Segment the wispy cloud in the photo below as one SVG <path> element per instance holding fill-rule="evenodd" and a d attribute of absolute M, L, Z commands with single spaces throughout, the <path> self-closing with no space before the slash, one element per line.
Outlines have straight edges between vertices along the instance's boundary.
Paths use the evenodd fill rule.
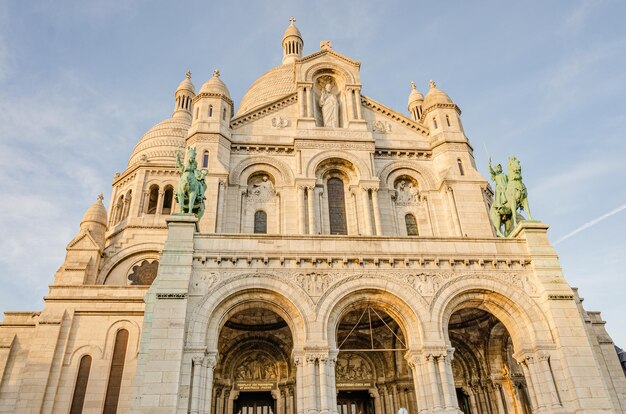
<path fill-rule="evenodd" d="M 554 242 L 554 246 L 593 226 L 606 219 L 626 209 L 626 203 L 617 208 L 594 219 L 584 224 L 573 231 L 567 234 Z"/>

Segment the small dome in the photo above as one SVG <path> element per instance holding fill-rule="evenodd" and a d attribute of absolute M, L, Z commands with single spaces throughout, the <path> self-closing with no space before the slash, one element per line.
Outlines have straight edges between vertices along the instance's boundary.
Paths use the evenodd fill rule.
<path fill-rule="evenodd" d="M 410 107 L 412 103 L 422 102 L 424 100 L 424 96 L 418 91 L 414 82 L 411 82 L 411 92 L 408 99 L 408 106 Z"/>
<path fill-rule="evenodd" d="M 158 162 L 162 162 L 174 165 L 176 158 L 176 152 L 179 146 L 184 147 L 188 130 L 191 125 L 191 119 L 182 117 L 178 117 L 165 120 L 157 124 L 144 134 L 135 147 L 128 163 L 129 166 L 143 161 Z"/>
<path fill-rule="evenodd" d="M 296 87 L 294 77 L 293 67 L 289 65 L 282 65 L 271 69 L 256 80 L 248 90 L 243 97 L 237 112 L 237 117 L 245 114 L 259 107 L 296 92 Z"/>
<path fill-rule="evenodd" d="M 103 197 L 102 192 L 98 197 L 96 202 L 88 208 L 83 217 L 80 224 L 81 228 L 85 225 L 88 225 L 92 223 L 96 223 L 101 225 L 106 226 L 107 222 L 107 213 L 102 201 Z"/>
<path fill-rule="evenodd" d="M 213 77 L 206 81 L 201 88 L 199 93 L 211 93 L 223 95 L 230 99 L 230 94 L 228 89 L 224 83 L 220 78 L 219 70 L 215 69 L 213 73 Z"/>
<path fill-rule="evenodd" d="M 190 79 L 191 77 L 191 72 L 187 70 L 186 77 L 178 86 L 176 91 L 178 92 L 180 90 L 185 90 L 190 91 L 194 96 L 195 94 L 195 88 L 193 84 Z"/>
<path fill-rule="evenodd" d="M 291 17 L 293 18 L 290 18 L 290 24 L 287 28 L 284 33 L 283 39 L 284 39 L 290 36 L 296 36 L 302 39 L 302 36 L 298 28 L 294 25 L 295 21 L 295 18 Z"/>
<path fill-rule="evenodd" d="M 431 80 L 430 83 L 430 89 L 426 95 L 423 106 L 425 110 L 435 105 L 440 104 L 451 104 L 453 103 L 449 96 L 445 92 L 438 88 L 436 86 L 435 82 Z"/>

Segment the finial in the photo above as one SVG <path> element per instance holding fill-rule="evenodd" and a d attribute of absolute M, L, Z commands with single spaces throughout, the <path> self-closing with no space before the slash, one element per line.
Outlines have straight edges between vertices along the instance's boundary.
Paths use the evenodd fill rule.
<path fill-rule="evenodd" d="M 410 85 L 411 85 L 411 89 L 414 90 L 416 90 L 416 85 L 414 81 L 412 81 Z"/>
<path fill-rule="evenodd" d="M 186 73 L 186 78 L 189 79 L 191 78 L 191 73 L 189 69 Z"/>
<path fill-rule="evenodd" d="M 213 74 L 214 77 L 220 77 L 220 74 L 219 69 L 214 69 Z"/>
<path fill-rule="evenodd" d="M 429 82 L 430 88 L 435 88 L 436 86 L 436 85 L 434 80 L 430 80 Z"/>
<path fill-rule="evenodd" d="M 329 40 L 322 40 L 320 43 L 320 49 L 332 49 L 332 42 Z"/>
<path fill-rule="evenodd" d="M 103 198 L 103 194 L 102 192 L 100 193 L 99 194 L 97 198 L 97 201 L 102 202 L 104 197 Z"/>
<path fill-rule="evenodd" d="M 289 22 L 290 20 L 290 25 L 293 26 L 294 26 L 294 24 L 296 20 L 293 16 L 291 18 L 290 16 Z"/>

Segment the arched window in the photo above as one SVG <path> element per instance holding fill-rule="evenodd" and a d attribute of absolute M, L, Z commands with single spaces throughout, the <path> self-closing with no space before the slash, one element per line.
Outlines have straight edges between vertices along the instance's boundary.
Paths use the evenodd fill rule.
<path fill-rule="evenodd" d="M 457 159 L 457 163 L 459 170 L 460 175 L 463 176 L 465 175 L 463 165 L 461 159 Z"/>
<path fill-rule="evenodd" d="M 118 200 L 115 207 L 115 211 L 114 224 L 116 224 L 121 221 L 122 217 L 123 217 L 124 201 L 124 197 L 125 196 L 121 195 Z"/>
<path fill-rule="evenodd" d="M 448 115 L 446 115 L 446 122 L 448 127 L 452 126 L 451 125 L 450 119 Z"/>
<path fill-rule="evenodd" d="M 70 410 L 70 414 L 80 414 L 83 412 L 83 408 L 87 386 L 89 377 L 92 358 L 90 355 L 84 355 L 80 361 L 73 395 Z"/>
<path fill-rule="evenodd" d="M 410 236 L 418 236 L 419 234 L 416 219 L 414 215 L 409 213 L 405 215 L 405 220 L 407 235 Z"/>
<path fill-rule="evenodd" d="M 208 151 L 204 151 L 203 153 L 202 164 L 202 168 L 208 168 L 209 160 L 209 153 Z"/>
<path fill-rule="evenodd" d="M 130 211 L 130 207 L 132 199 L 132 190 L 129 190 L 124 201 L 124 206 L 123 210 L 122 219 L 126 219 L 128 216 Z"/>
<path fill-rule="evenodd" d="M 171 186 L 167 186 L 165 190 L 163 198 L 163 203 L 162 214 L 167 215 L 171 214 L 172 207 L 173 201 L 173 189 Z"/>
<path fill-rule="evenodd" d="M 209 118 L 212 117 L 213 111 L 213 106 L 211 105 L 209 105 L 208 110 L 208 116 Z"/>
<path fill-rule="evenodd" d="M 432 118 L 434 129 L 437 129 L 438 128 L 438 124 L 436 118 L 437 117 L 434 117 Z"/>
<path fill-rule="evenodd" d="M 199 108 L 196 108 L 195 115 L 195 119 L 197 119 L 199 115 Z"/>
<path fill-rule="evenodd" d="M 129 334 L 126 329 L 122 329 L 117 332 L 115 341 L 107 387 L 103 414 L 115 414 L 117 410 L 123 374 L 125 358 Z"/>
<path fill-rule="evenodd" d="M 158 199 L 159 191 L 159 187 L 155 185 L 154 185 L 150 187 L 149 197 L 147 210 L 147 214 L 156 214 L 157 208 Z"/>
<path fill-rule="evenodd" d="M 254 233 L 262 234 L 266 234 L 267 232 L 267 215 L 264 211 L 260 210 L 255 212 L 254 219 Z"/>
<path fill-rule="evenodd" d="M 344 182 L 339 178 L 332 177 L 328 180 L 327 185 L 330 232 L 332 234 L 345 235 L 347 234 L 346 213 L 345 205 Z"/>
<path fill-rule="evenodd" d="M 222 114 L 222 119 L 225 120 L 226 120 L 226 110 L 224 107 Z"/>

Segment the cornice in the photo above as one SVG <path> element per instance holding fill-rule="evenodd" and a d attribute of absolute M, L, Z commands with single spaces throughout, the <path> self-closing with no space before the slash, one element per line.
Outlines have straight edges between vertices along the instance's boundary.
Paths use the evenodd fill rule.
<path fill-rule="evenodd" d="M 371 98 L 361 95 L 361 103 L 365 106 L 376 111 L 384 115 L 393 121 L 398 122 L 404 126 L 409 128 L 425 136 L 429 136 L 429 131 L 426 127 L 390 108 L 381 103 L 378 102 Z"/>
<path fill-rule="evenodd" d="M 239 127 L 256 120 L 264 117 L 296 102 L 297 102 L 297 92 L 292 93 L 292 94 L 285 96 L 240 116 L 232 119 L 230 125 L 232 129 Z"/>

